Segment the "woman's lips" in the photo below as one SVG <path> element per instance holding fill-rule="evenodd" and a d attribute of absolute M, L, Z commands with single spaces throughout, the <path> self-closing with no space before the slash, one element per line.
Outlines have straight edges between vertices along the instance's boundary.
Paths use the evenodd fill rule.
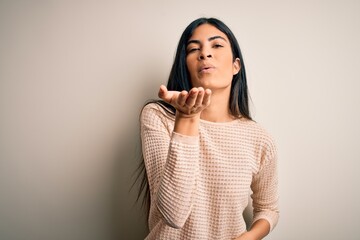
<path fill-rule="evenodd" d="M 210 73 L 214 71 L 215 69 L 215 67 L 211 65 L 204 65 L 206 66 L 202 66 L 199 71 L 199 73 Z"/>

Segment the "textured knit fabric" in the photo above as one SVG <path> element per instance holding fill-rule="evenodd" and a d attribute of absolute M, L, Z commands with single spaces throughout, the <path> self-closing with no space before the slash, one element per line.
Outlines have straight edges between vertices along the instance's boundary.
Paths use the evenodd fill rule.
<path fill-rule="evenodd" d="M 264 219 L 268 221 L 272 230 L 278 221 L 277 164 L 277 156 L 274 142 L 267 132 L 254 121 L 239 119 L 229 122 L 217 123 L 200 120 L 199 129 L 199 136 L 186 136 L 173 132 L 175 118 L 157 104 L 151 103 L 144 107 L 141 116 L 141 131 L 143 155 L 147 172 L 151 198 L 150 213 L 148 221 L 150 232 L 146 239 L 207 239 L 224 239 L 229 240 L 239 236 L 246 231 L 246 225 L 242 214 L 248 203 L 248 199 L 250 192 L 253 200 L 254 216 L 253 222 L 259 219 Z"/>

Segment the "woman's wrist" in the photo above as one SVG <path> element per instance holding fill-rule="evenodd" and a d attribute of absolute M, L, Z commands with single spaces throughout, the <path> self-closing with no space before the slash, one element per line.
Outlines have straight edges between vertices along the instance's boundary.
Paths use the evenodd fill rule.
<path fill-rule="evenodd" d="M 180 134 L 192 136 L 197 136 L 198 134 L 198 128 L 200 120 L 200 113 L 194 114 L 188 114 L 182 113 L 177 111 L 175 117 L 175 122 L 174 131 Z"/>
<path fill-rule="evenodd" d="M 253 235 L 251 231 L 248 231 L 244 233 L 239 237 L 234 240 L 257 240 L 257 238 Z"/>
<path fill-rule="evenodd" d="M 268 221 L 264 219 L 259 219 L 253 224 L 250 230 L 246 232 L 242 235 L 240 237 L 238 240 L 260 240 L 262 239 L 269 233 L 270 229 L 270 225 Z"/>

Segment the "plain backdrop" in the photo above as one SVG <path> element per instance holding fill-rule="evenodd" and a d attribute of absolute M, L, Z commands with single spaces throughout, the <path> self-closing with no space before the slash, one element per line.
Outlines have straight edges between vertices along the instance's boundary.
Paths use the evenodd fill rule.
<path fill-rule="evenodd" d="M 280 206 L 281 211 L 279 224 L 266 240 L 359 239 L 360 233 L 360 106 L 360 2 L 355 0 L 249 1 L 238 0 L 230 1 L 170 1 L 161 0 L 143 1 L 82 1 L 0 0 L 0 240 L 88 240 L 143 239 L 146 234 L 146 220 L 140 205 L 135 203 L 136 191 L 131 189 L 140 154 L 139 135 L 139 111 L 147 99 L 156 98 L 159 85 L 166 83 L 178 41 L 183 30 L 191 21 L 199 17 L 216 17 L 224 21 L 236 35 L 243 52 L 252 102 L 253 118 L 265 127 L 275 138 L 279 151 Z"/>

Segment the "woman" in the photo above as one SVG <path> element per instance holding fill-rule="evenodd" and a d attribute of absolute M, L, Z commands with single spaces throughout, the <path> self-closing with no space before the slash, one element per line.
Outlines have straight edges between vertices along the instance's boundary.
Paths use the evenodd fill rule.
<path fill-rule="evenodd" d="M 233 239 L 244 240 L 261 239 L 273 229 L 278 221 L 277 162 L 276 150 L 272 138 L 255 122 L 251 119 L 248 103 L 248 93 L 244 63 L 236 38 L 227 26 L 219 20 L 201 18 L 192 22 L 185 30 L 181 37 L 167 86 L 161 86 L 158 95 L 162 100 L 149 103 L 143 108 L 141 116 L 141 129 L 142 147 L 148 187 L 150 193 L 149 226 L 150 232 L 146 239 Z M 243 212 L 248 203 L 248 196 L 252 189 L 254 215 L 253 223 L 247 232 Z"/>

